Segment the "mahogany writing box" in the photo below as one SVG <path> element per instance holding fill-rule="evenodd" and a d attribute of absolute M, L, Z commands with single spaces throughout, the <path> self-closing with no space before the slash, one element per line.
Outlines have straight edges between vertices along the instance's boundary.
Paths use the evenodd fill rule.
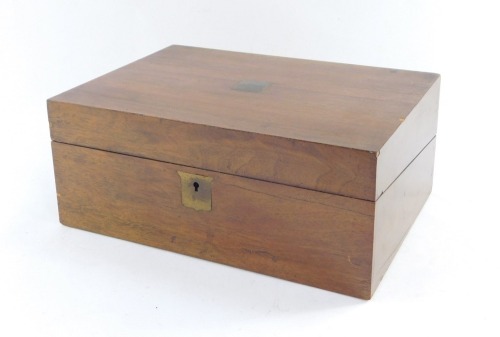
<path fill-rule="evenodd" d="M 370 298 L 431 191 L 432 182 L 440 77 L 436 74 L 247 54 L 180 46 L 171 46 L 48 100 L 48 107 L 60 220 L 63 224 L 365 299 Z"/>

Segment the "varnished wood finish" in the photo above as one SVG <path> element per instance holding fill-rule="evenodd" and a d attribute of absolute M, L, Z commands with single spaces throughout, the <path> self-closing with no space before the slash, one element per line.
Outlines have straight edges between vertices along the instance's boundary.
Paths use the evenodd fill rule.
<path fill-rule="evenodd" d="M 218 128 L 203 125 L 180 122 L 138 115 L 55 102 L 49 102 L 50 120 L 53 139 L 65 143 L 82 145 L 88 147 L 195 167 L 299 187 L 349 196 L 354 194 L 362 199 L 369 199 L 375 190 L 376 155 L 368 152 L 299 141 L 265 135 Z"/>
<path fill-rule="evenodd" d="M 436 141 L 435 137 L 414 160 L 411 164 L 376 202 L 375 211 L 374 240 L 373 266 L 372 281 L 372 294 L 376 289 L 408 232 L 422 208 L 432 190 L 434 159 Z"/>
<path fill-rule="evenodd" d="M 421 209 L 431 190 L 435 141 L 434 139 L 401 175 L 391 187 L 376 203 L 239 177 L 76 146 L 53 142 L 53 153 L 61 223 L 67 225 L 241 268 L 365 299 L 372 296 L 404 238 Z M 177 170 L 213 177 L 211 211 L 197 211 L 183 206 L 181 200 L 181 185 Z"/>
<path fill-rule="evenodd" d="M 244 178 L 124 155 L 53 142 L 54 163 L 61 223 L 67 225 L 241 268 L 362 298 L 371 297 L 371 264 L 373 240 L 374 203 L 355 199 Z M 181 186 L 177 170 L 212 177 L 212 211 L 197 211 L 183 206 L 181 202 Z"/>
<path fill-rule="evenodd" d="M 379 172 L 388 167 L 396 167 L 400 172 L 418 152 L 403 148 L 407 144 L 426 144 L 428 133 L 424 132 L 410 135 L 402 131 L 393 143 L 401 144 L 399 149 L 386 145 L 401 126 L 414 130 L 412 114 L 431 87 L 438 87 L 439 75 L 434 74 L 238 53 L 179 46 L 172 46 L 53 98 L 48 103 L 52 140 L 81 145 L 231 174 L 243 176 L 368 200 L 375 200 L 397 176 L 391 172 L 380 182 L 375 181 L 378 154 L 386 159 L 379 167 Z M 244 92 L 232 89 L 238 82 L 248 80 L 263 81 L 271 84 L 260 92 Z M 437 108 L 437 100 L 433 100 L 431 110 L 434 115 Z M 409 155 L 400 157 L 400 151 Z"/>
<path fill-rule="evenodd" d="M 440 79 L 438 79 L 415 107 L 412 112 L 401 124 L 394 134 L 386 143 L 380 151 L 377 159 L 376 198 L 378 199 L 382 193 L 386 190 L 417 155 L 429 142 L 436 135 L 437 129 L 438 106 L 440 83 Z"/>
<path fill-rule="evenodd" d="M 71 226 L 362 298 L 370 299 L 431 190 L 440 78 L 434 74 L 265 56 L 178 46 L 172 46 L 50 99 L 48 106 L 61 223 Z M 181 183 L 178 171 L 209 177 L 212 199 L 199 211 L 183 206 L 181 199 Z M 262 83 L 261 89 L 251 86 Z"/>

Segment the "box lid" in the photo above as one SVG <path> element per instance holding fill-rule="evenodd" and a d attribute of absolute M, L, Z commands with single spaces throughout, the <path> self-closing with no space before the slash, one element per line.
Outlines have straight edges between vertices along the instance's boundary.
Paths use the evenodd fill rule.
<path fill-rule="evenodd" d="M 230 52 L 181 46 L 171 46 L 160 51 L 47 100 L 52 140 L 72 144 L 147 158 L 368 200 L 376 200 L 436 134 L 439 75 L 427 73 Z"/>

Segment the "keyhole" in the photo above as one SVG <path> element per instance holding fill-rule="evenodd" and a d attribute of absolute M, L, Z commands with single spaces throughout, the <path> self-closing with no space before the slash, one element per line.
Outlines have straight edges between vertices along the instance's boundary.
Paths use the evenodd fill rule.
<path fill-rule="evenodd" d="M 194 182 L 193 185 L 195 189 L 195 192 L 198 192 L 199 184 L 198 182 Z"/>

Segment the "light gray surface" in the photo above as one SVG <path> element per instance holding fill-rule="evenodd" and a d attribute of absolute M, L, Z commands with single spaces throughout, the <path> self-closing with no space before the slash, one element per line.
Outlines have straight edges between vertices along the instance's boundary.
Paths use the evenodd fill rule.
<path fill-rule="evenodd" d="M 433 1 L 219 1 L 1 1 L 0 5 L 0 101 L 3 120 L 0 124 L 1 163 L 0 168 L 0 336 L 297 336 L 368 335 L 382 333 L 386 336 L 463 335 L 487 336 L 500 334 L 496 307 L 500 297 L 496 286 L 500 284 L 498 198 L 500 166 L 491 156 L 498 149 L 498 49 L 493 49 L 500 26 L 495 8 L 486 1 L 462 4 Z M 368 302 L 61 226 L 58 222 L 45 99 L 173 43 L 292 57 L 434 72 L 442 75 L 434 191 L 372 300 Z"/>

